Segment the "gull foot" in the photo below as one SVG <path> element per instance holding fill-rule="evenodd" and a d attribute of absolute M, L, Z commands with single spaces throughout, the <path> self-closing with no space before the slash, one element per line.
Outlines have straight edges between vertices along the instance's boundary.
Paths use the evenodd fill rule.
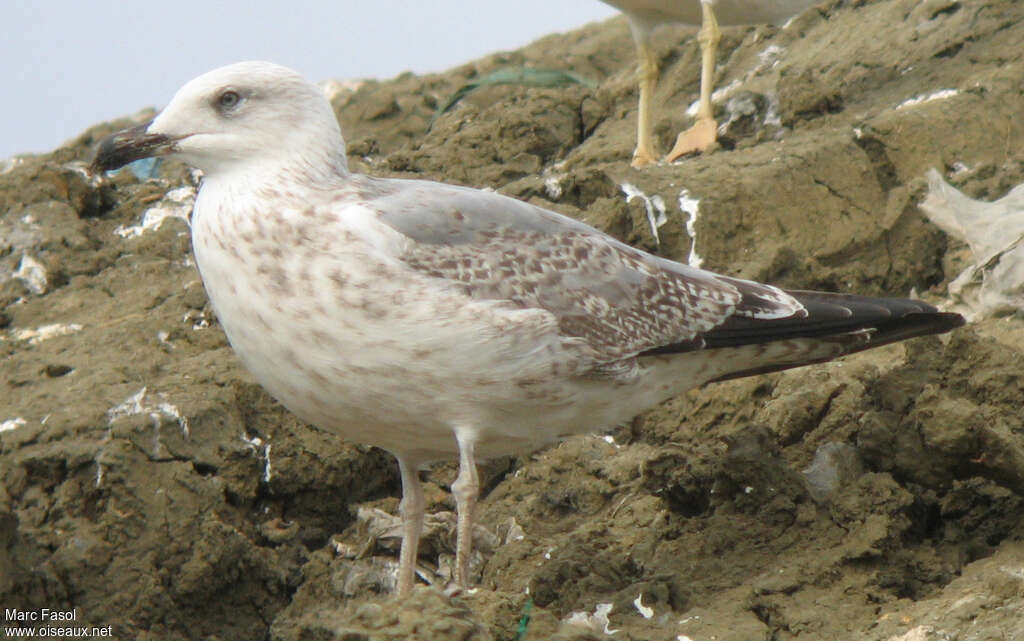
<path fill-rule="evenodd" d="M 643 150 L 638 147 L 635 151 L 631 162 L 631 166 L 638 169 L 657 163 L 659 161 L 654 154 L 648 150 Z"/>
<path fill-rule="evenodd" d="M 444 587 L 442 591 L 445 596 L 449 598 L 453 598 L 465 596 L 473 593 L 476 589 L 469 589 L 455 582 L 451 582 Z"/>
<path fill-rule="evenodd" d="M 679 134 L 674 147 L 665 157 L 666 162 L 672 162 L 685 155 L 710 151 L 717 147 L 717 122 L 713 119 L 700 119 L 689 129 Z"/>

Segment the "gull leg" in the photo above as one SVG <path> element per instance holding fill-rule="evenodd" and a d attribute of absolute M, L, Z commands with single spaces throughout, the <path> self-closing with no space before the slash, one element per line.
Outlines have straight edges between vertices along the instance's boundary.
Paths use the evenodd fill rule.
<path fill-rule="evenodd" d="M 715 61 L 717 48 L 721 35 L 711 2 L 707 0 L 702 0 L 702 26 L 697 36 L 702 55 L 701 86 L 699 105 L 695 124 L 689 129 L 679 134 L 674 147 L 666 156 L 665 160 L 671 162 L 686 154 L 707 151 L 717 142 L 717 124 L 713 116 L 711 97 L 714 81 Z"/>
<path fill-rule="evenodd" d="M 403 534 L 400 552 L 397 591 L 399 597 L 408 595 L 414 586 L 418 547 L 423 526 L 425 503 L 422 487 L 417 472 L 417 467 L 399 455 L 398 460 L 402 484 L 403 496 L 399 508 L 402 520 Z"/>
<path fill-rule="evenodd" d="M 631 27 L 636 45 L 638 61 L 639 99 L 638 112 L 637 144 L 632 161 L 632 166 L 637 168 L 656 163 L 657 159 L 653 141 L 651 110 L 652 97 L 657 81 L 659 73 L 656 59 L 650 45 L 649 35 L 651 29 L 631 21 Z"/>
<path fill-rule="evenodd" d="M 479 492 L 479 479 L 474 454 L 474 440 L 467 435 L 459 433 L 457 437 L 460 455 L 458 476 L 451 489 L 456 502 L 457 512 L 455 582 L 458 587 L 467 587 L 469 583 L 469 569 L 472 546 L 472 527 L 473 515 Z"/>

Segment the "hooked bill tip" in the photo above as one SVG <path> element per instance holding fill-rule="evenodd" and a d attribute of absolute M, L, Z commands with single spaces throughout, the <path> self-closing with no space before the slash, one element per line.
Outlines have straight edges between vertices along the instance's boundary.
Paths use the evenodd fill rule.
<path fill-rule="evenodd" d="M 144 124 L 114 133 L 103 139 L 97 147 L 96 154 L 90 168 L 94 172 L 116 170 L 134 161 L 144 158 L 173 152 L 176 138 L 162 134 L 146 133 L 150 123 Z"/>

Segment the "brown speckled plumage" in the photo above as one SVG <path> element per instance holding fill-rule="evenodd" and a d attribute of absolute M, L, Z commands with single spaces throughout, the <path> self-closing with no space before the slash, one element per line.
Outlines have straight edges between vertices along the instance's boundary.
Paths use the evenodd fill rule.
<path fill-rule="evenodd" d="M 963 320 L 916 301 L 784 291 L 775 287 L 721 276 L 646 254 L 577 221 L 498 194 L 431 182 L 379 179 L 349 173 L 335 116 L 318 89 L 291 71 L 268 63 L 240 63 L 211 72 L 187 84 L 148 128 L 118 134 L 102 145 L 95 166 L 109 168 L 145 154 L 174 153 L 205 172 L 192 220 L 194 256 L 215 311 L 238 357 L 273 395 L 302 419 L 350 440 L 381 446 L 397 455 L 403 483 L 403 543 L 397 585 L 400 594 L 410 591 L 424 504 L 416 470 L 423 463 L 458 455 L 460 471 L 453 490 L 459 510 L 456 581 L 467 583 L 470 522 L 477 489 L 475 459 L 522 450 L 571 434 L 606 428 L 691 387 L 714 380 L 798 366 L 914 336 L 949 331 Z M 226 91 L 237 93 L 227 106 L 219 106 Z"/>

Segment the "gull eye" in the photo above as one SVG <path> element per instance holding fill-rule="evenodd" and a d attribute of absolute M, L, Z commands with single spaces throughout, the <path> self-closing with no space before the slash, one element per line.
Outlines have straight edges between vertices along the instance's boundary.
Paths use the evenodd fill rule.
<path fill-rule="evenodd" d="M 218 95 L 217 102 L 218 107 L 223 111 L 228 111 L 236 108 L 242 99 L 238 92 L 231 90 L 225 90 Z"/>

